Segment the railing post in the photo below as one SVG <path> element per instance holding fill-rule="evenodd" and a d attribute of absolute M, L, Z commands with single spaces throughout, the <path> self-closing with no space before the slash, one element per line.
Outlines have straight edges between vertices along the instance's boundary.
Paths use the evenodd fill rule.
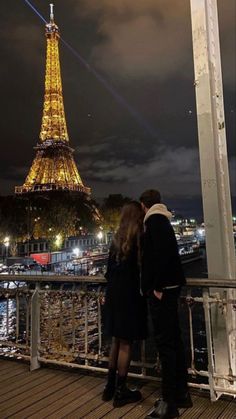
<path fill-rule="evenodd" d="M 210 393 L 211 401 L 216 401 L 217 399 L 218 398 L 214 388 L 215 388 L 214 376 L 215 368 L 214 362 L 213 347 L 212 333 L 211 316 L 210 312 L 209 295 L 209 291 L 205 289 L 203 291 L 203 305 L 205 318 L 206 336 L 207 341 L 208 359 L 208 367 L 209 379 Z"/>
<path fill-rule="evenodd" d="M 75 351 L 75 344 L 76 340 L 75 327 L 75 301 L 76 295 L 73 293 L 72 294 L 72 304 L 71 308 L 72 312 L 71 314 L 72 320 L 72 348 L 73 354 Z M 74 285 L 73 287 L 73 292 L 74 292 Z"/>
<path fill-rule="evenodd" d="M 88 361 L 87 357 L 88 353 L 88 300 L 87 293 L 84 298 L 84 304 L 85 322 L 85 351 L 84 349 L 85 355 L 85 365 L 88 365 Z M 87 291 L 87 288 L 86 289 Z"/>
<path fill-rule="evenodd" d="M 36 369 L 40 368 L 40 364 L 38 360 L 39 355 L 40 333 L 40 312 L 39 291 L 39 285 L 37 282 L 31 301 L 31 329 L 30 362 L 30 370 L 32 371 Z"/>
<path fill-rule="evenodd" d="M 8 340 L 9 338 L 9 298 L 7 295 L 6 306 L 6 334 Z"/>
<path fill-rule="evenodd" d="M 18 343 L 19 337 L 19 323 L 20 319 L 19 314 L 19 296 L 18 291 L 17 289 L 16 300 L 16 343 Z"/>
<path fill-rule="evenodd" d="M 97 310 L 98 316 L 97 320 L 98 324 L 98 356 L 100 356 L 102 351 L 102 336 L 101 313 L 101 305 L 100 300 L 101 286 L 99 286 L 98 289 L 97 306 Z"/>

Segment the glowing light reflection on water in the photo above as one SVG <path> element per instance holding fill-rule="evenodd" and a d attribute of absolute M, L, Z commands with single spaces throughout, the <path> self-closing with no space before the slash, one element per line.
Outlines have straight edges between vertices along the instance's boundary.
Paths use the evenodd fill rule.
<path fill-rule="evenodd" d="M 16 313 L 16 303 L 14 299 L 7 299 L 0 301 L 0 341 L 6 339 L 10 336 L 11 336 L 15 335 Z"/>

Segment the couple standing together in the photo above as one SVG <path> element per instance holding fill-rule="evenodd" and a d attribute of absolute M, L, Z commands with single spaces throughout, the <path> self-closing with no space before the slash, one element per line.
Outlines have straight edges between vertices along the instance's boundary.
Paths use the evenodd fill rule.
<path fill-rule="evenodd" d="M 131 358 L 132 341 L 145 339 L 147 335 L 147 301 L 149 307 L 158 351 L 162 369 L 162 397 L 156 402 L 152 412 L 148 414 L 147 419 L 156 418 L 167 419 L 179 417 L 178 408 L 192 406 L 187 384 L 187 371 L 184 351 L 178 317 L 178 300 L 181 287 L 186 282 L 181 265 L 175 235 L 170 222 L 171 214 L 161 202 L 160 193 L 156 190 L 147 190 L 140 197 L 140 203 L 135 201 L 126 204 L 122 209 L 119 227 L 115 235 L 110 251 L 106 276 L 108 282 L 105 305 L 106 327 L 108 333 L 112 338 L 109 360 L 108 380 L 102 395 L 104 402 L 113 399 L 113 407 L 120 407 L 126 404 L 139 401 L 142 397 L 141 392 L 137 390 L 130 390 L 126 385 L 126 380 Z"/>

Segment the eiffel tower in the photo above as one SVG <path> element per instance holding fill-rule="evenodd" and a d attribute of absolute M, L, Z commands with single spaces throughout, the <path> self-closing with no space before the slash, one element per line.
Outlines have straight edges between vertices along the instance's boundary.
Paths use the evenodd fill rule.
<path fill-rule="evenodd" d="M 53 4 L 50 4 L 50 23 L 46 24 L 46 36 L 47 44 L 46 63 L 45 90 L 42 121 L 40 135 L 40 140 L 36 147 L 36 155 L 23 186 L 15 186 L 15 194 L 24 194 L 34 192 L 49 192 L 54 190 L 61 191 L 75 191 L 84 193 L 88 196 L 91 192 L 90 188 L 84 186 L 75 163 L 73 156 L 74 151 L 69 145 L 69 139 L 67 129 L 64 109 L 62 87 L 59 56 L 59 29 L 54 21 Z"/>

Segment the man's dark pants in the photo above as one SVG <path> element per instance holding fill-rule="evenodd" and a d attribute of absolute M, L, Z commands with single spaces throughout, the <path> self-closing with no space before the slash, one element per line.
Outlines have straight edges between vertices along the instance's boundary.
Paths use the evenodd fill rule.
<path fill-rule="evenodd" d="M 184 397 L 187 391 L 187 370 L 186 366 L 185 353 L 180 331 L 178 310 L 179 288 L 164 290 L 161 301 L 151 294 L 148 298 L 153 327 L 162 368 L 162 395 L 164 400 L 168 402 L 175 402 L 176 399 Z"/>

